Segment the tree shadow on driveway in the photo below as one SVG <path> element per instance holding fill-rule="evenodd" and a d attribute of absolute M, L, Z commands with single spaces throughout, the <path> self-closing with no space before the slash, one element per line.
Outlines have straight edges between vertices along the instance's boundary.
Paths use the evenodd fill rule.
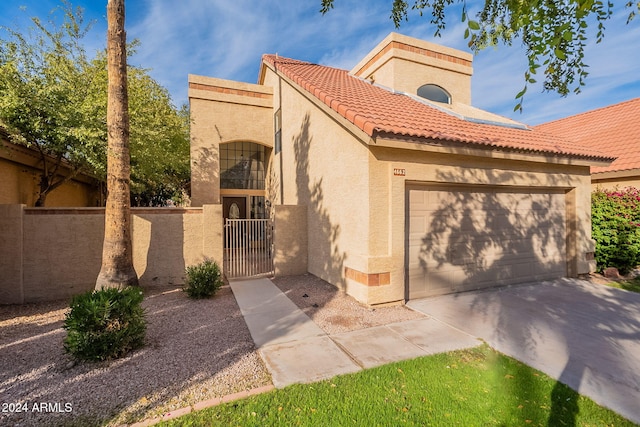
<path fill-rule="evenodd" d="M 410 306 L 484 340 L 495 349 L 547 374 L 580 393 L 640 424 L 640 311 L 640 295 L 575 279 L 560 279 L 536 284 L 514 286 L 486 291 L 464 293 L 411 301 Z M 552 407 L 549 425 L 553 425 L 557 417 L 573 413 L 568 419 L 575 421 L 576 407 L 568 400 L 564 405 Z"/>

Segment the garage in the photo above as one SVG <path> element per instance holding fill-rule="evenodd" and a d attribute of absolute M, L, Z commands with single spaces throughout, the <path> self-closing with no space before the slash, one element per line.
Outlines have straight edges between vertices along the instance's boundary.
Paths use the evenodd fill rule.
<path fill-rule="evenodd" d="M 562 277 L 567 275 L 567 224 L 565 190 L 507 187 L 440 185 L 421 185 L 413 184 L 407 187 L 407 229 L 406 250 L 407 280 L 405 291 L 406 300 L 465 291 Z"/>

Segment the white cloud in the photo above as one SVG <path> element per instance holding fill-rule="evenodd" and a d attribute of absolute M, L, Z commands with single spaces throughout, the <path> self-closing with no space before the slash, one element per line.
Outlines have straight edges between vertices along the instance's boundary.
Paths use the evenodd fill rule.
<path fill-rule="evenodd" d="M 323 16 L 319 12 L 321 0 L 281 0 L 274 2 L 247 0 L 139 0 L 127 3 L 127 30 L 129 39 L 138 38 L 142 43 L 131 63 L 151 69 L 151 75 L 170 91 L 176 104 L 187 102 L 187 75 L 191 73 L 249 82 L 256 82 L 261 54 L 273 53 L 350 70 L 372 48 L 390 32 L 394 31 L 463 50 L 469 51 L 463 36 L 465 24 L 460 22 L 460 5 L 453 5 L 447 11 L 447 27 L 440 38 L 432 37 L 435 30 L 428 15 L 420 16 L 412 10 L 400 29 L 395 29 L 390 19 L 391 0 L 335 0 L 335 8 Z M 533 124 L 640 96 L 640 84 L 637 74 L 640 64 L 636 49 L 640 34 L 640 21 L 625 25 L 626 12 L 618 7 L 614 12 L 614 20 L 608 23 L 604 43 L 589 47 L 585 61 L 592 66 L 582 94 L 560 98 L 557 94 L 542 93 L 539 84 L 530 88 L 526 98 L 524 114 L 514 113 L 515 95 L 522 87 L 526 60 L 523 49 L 517 45 L 485 50 L 474 58 L 473 96 L 474 105 L 524 122 Z M 86 0 L 75 0 L 73 4 L 87 7 L 87 19 L 97 19 L 98 23 L 88 42 L 90 46 L 104 47 L 106 5 Z M 43 18 L 57 2 L 53 0 L 22 0 L 31 16 L 35 12 Z M 13 2 L 0 2 L 0 25 L 10 24 L 20 12 Z"/>
<path fill-rule="evenodd" d="M 523 114 L 512 112 L 513 107 L 516 103 L 514 97 L 524 85 L 523 74 L 526 68 L 525 52 L 519 45 L 508 48 L 500 47 L 496 53 L 492 52 L 484 57 L 485 52 L 481 52 L 475 60 L 476 77 L 474 81 L 474 102 L 478 106 L 529 124 L 538 124 L 623 101 L 640 96 L 640 79 L 637 71 L 640 67 L 640 57 L 636 54 L 637 42 L 640 38 L 640 27 L 637 22 L 626 25 L 626 12 L 619 8 L 614 11 L 614 18 L 606 24 L 607 29 L 605 39 L 598 45 L 592 37 L 586 48 L 585 61 L 589 66 L 588 70 L 589 74 L 580 94 L 569 94 L 566 98 L 551 92 L 543 92 L 541 84 L 532 85 L 526 94 Z M 484 99 L 493 99 L 488 105 Z M 543 76 L 538 76 L 537 81 L 543 80 Z"/>

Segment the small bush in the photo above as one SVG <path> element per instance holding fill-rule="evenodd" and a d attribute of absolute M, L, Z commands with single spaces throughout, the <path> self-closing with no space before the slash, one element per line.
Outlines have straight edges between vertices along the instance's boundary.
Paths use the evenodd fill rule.
<path fill-rule="evenodd" d="M 608 267 L 615 267 L 624 275 L 640 264 L 640 190 L 631 187 L 624 190 L 608 191 L 598 190 L 592 193 L 592 236 L 596 243 L 595 256 L 599 272 Z"/>
<path fill-rule="evenodd" d="M 216 262 L 210 260 L 206 260 L 199 264 L 192 266 L 186 267 L 186 281 L 183 290 L 187 293 L 189 297 L 196 298 L 204 298 L 212 296 L 222 285 L 222 281 L 220 269 Z"/>
<path fill-rule="evenodd" d="M 143 298 L 141 290 L 135 286 L 123 289 L 107 288 L 97 291 L 92 291 L 73 297 L 71 304 L 71 311 L 65 316 L 64 327 L 67 331 L 67 336 L 64 341 L 64 349 L 78 359 L 89 360 L 106 360 L 120 357 L 143 345 L 146 331 L 145 313 L 141 305 Z"/>

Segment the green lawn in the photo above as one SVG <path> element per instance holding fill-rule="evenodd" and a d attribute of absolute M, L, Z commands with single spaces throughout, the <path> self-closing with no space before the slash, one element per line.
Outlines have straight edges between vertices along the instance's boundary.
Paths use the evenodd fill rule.
<path fill-rule="evenodd" d="M 453 426 L 631 426 L 635 425 L 613 412 L 603 408 L 553 379 L 485 346 L 477 348 L 405 361 L 334 378 L 328 381 L 305 385 L 295 385 L 246 399 L 196 412 L 163 424 L 173 426 Z"/>
<path fill-rule="evenodd" d="M 618 288 L 633 292 L 640 293 L 640 276 L 632 279 L 627 280 L 615 281 L 606 284 L 609 286 Z"/>

